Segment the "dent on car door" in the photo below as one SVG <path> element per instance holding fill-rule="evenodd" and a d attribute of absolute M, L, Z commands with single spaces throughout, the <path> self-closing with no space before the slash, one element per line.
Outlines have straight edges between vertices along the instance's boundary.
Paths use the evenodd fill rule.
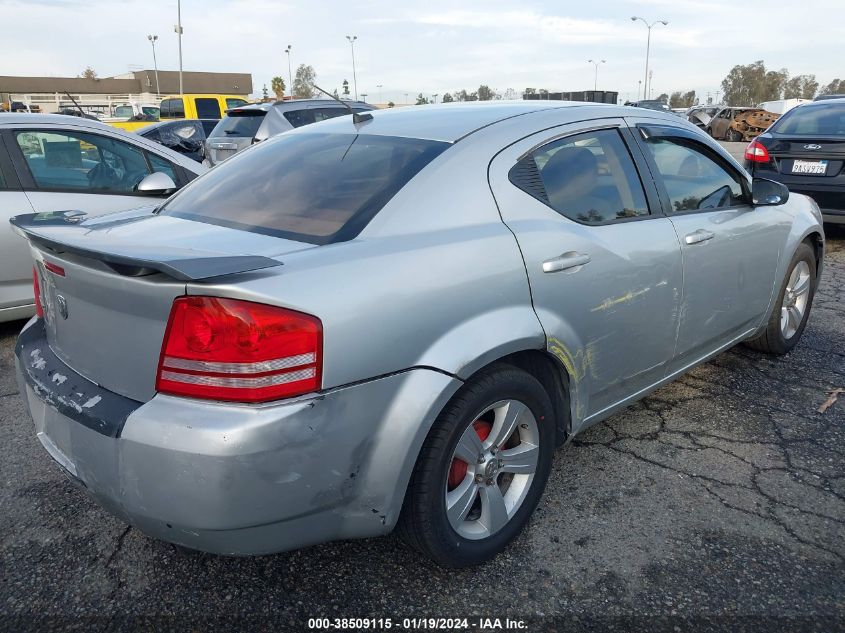
<path fill-rule="evenodd" d="M 674 349 L 682 279 L 679 243 L 669 220 L 662 216 L 652 184 L 644 185 L 620 130 L 612 121 L 606 129 L 587 131 L 572 125 L 529 137 L 503 150 L 490 165 L 490 183 L 504 220 L 516 236 L 524 256 L 535 309 L 546 332 L 549 351 L 557 356 L 570 374 L 575 426 L 603 416 L 614 406 L 661 379 Z"/>
<path fill-rule="evenodd" d="M 5 320 L 4 315 L 11 308 L 32 304 L 32 264 L 26 240 L 13 232 L 8 221 L 12 216 L 33 212 L 25 193 L 21 190 L 4 145 L 4 140 L 0 137 L 0 321 Z"/>
<path fill-rule="evenodd" d="M 77 209 L 93 215 L 129 209 L 149 204 L 152 199 L 134 193 L 139 181 L 153 171 L 164 171 L 179 181 L 171 163 L 152 153 L 113 137 L 79 130 L 58 128 L 18 129 L 10 131 L 7 140 L 24 191 L 36 212 Z"/>
<path fill-rule="evenodd" d="M 778 207 L 751 207 L 747 178 L 716 150 L 697 138 L 694 132 L 667 126 L 644 124 L 639 127 L 637 137 L 656 177 L 665 208 L 680 239 L 684 273 L 684 283 L 678 341 L 672 369 L 680 369 L 729 344 L 761 324 L 772 294 L 777 265 L 789 222 Z"/>

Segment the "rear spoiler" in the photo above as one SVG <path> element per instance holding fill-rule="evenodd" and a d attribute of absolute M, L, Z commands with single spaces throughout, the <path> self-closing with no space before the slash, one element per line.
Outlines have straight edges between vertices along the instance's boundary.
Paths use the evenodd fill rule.
<path fill-rule="evenodd" d="M 233 255 L 186 248 L 162 247 L 146 244 L 121 245 L 120 252 L 115 252 L 108 238 L 108 230 L 99 236 L 95 228 L 79 223 L 86 217 L 84 213 L 77 211 L 60 211 L 56 212 L 18 215 L 9 219 L 14 230 L 34 244 L 59 254 L 68 253 L 94 259 L 103 262 L 119 274 L 126 276 L 143 276 L 159 272 L 181 281 L 194 281 L 281 266 L 281 262 L 267 257 L 251 255 Z"/>

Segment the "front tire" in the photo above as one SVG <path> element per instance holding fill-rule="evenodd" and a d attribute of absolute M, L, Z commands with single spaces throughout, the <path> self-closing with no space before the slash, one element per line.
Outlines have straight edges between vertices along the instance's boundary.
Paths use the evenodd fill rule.
<path fill-rule="evenodd" d="M 788 267 L 786 276 L 782 283 L 776 304 L 770 316 L 765 330 L 756 338 L 746 341 L 746 345 L 756 350 L 770 354 L 783 355 L 792 350 L 799 341 L 807 323 L 817 284 L 815 253 L 809 244 L 803 241 L 796 251 Z"/>
<path fill-rule="evenodd" d="M 481 564 L 493 558 L 517 536 L 532 514 L 543 492 L 551 468 L 555 436 L 554 412 L 550 398 L 543 387 L 534 377 L 512 366 L 500 364 L 485 370 L 464 385 L 439 415 L 423 445 L 407 491 L 398 528 L 403 540 L 444 567 L 463 567 Z"/>

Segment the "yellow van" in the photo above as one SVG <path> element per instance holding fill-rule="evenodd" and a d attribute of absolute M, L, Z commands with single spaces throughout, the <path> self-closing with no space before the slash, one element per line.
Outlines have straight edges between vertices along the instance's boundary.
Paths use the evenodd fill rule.
<path fill-rule="evenodd" d="M 235 95 L 205 94 L 186 94 L 182 96 L 169 96 L 162 99 L 160 106 L 161 111 L 160 116 L 162 120 L 171 119 L 221 119 L 228 109 L 245 105 L 249 102 L 242 97 Z"/>
<path fill-rule="evenodd" d="M 226 110 L 250 103 L 242 97 L 235 95 L 205 94 L 186 94 L 182 96 L 167 96 L 162 99 L 160 106 L 160 120 L 185 119 L 221 119 L 225 114 Z M 128 131 L 136 131 L 155 122 L 154 120 L 144 120 L 131 119 L 120 121 L 108 121 L 108 124 Z"/>

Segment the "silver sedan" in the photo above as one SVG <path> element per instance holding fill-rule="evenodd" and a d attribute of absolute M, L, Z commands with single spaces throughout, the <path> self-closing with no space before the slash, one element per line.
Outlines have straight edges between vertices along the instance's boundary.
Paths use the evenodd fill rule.
<path fill-rule="evenodd" d="M 515 538 L 537 506 L 549 476 L 554 447 L 740 341 L 769 354 L 784 355 L 797 344 L 805 327 L 822 265 L 824 236 L 818 207 L 770 180 L 752 179 L 729 155 L 693 125 L 661 112 L 594 104 L 508 102 L 407 108 L 324 121 L 257 144 L 199 178 L 159 207 L 88 219 L 63 214 L 18 216 L 12 224 L 31 243 L 39 314 L 25 326 L 16 348 L 19 379 L 40 440 L 49 454 L 107 508 L 150 535 L 198 549 L 229 554 L 261 554 L 337 539 L 377 536 L 397 528 L 410 544 L 445 566 L 467 566 L 491 559 Z"/>

